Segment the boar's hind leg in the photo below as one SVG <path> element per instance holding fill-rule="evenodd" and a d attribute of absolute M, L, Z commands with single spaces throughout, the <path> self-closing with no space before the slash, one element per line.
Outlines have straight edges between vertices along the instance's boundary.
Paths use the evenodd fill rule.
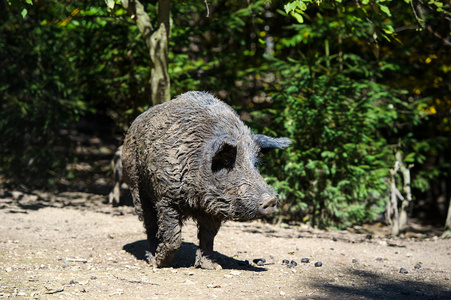
<path fill-rule="evenodd" d="M 195 267 L 199 267 L 203 269 L 214 269 L 218 270 L 223 268 L 221 266 L 212 259 L 213 254 L 213 247 L 214 239 L 221 225 L 221 221 L 211 220 L 207 221 L 203 220 L 198 220 L 198 230 L 199 248 L 196 253 Z"/>
<path fill-rule="evenodd" d="M 149 251 L 146 255 L 149 263 L 155 266 L 157 266 L 155 256 L 157 247 L 159 243 L 157 236 L 158 227 L 157 222 L 157 213 L 155 208 L 152 203 L 149 207 L 143 207 L 143 213 L 144 225 L 146 229 L 147 236 L 149 247 Z"/>
<path fill-rule="evenodd" d="M 149 247 L 149 251 L 146 251 L 146 257 L 148 261 L 151 265 L 156 266 L 155 255 L 158 244 L 157 233 L 158 228 L 157 223 L 157 213 L 153 203 L 148 193 L 142 193 L 143 188 L 140 189 L 137 184 L 130 184 L 129 186 L 132 196 L 134 203 L 135 210 L 138 215 L 140 220 L 143 221 L 147 236 Z"/>
<path fill-rule="evenodd" d="M 176 251 L 181 247 L 181 231 L 182 223 L 180 213 L 175 208 L 167 204 L 171 201 L 168 199 L 162 199 L 157 203 L 158 225 L 158 231 L 156 235 L 159 243 L 156 252 L 156 263 L 158 267 L 169 266 L 174 258 Z"/>

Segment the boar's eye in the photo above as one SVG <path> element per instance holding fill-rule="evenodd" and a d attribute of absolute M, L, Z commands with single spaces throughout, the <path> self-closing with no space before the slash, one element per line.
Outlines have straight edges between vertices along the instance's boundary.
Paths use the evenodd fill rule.
<path fill-rule="evenodd" d="M 263 164 L 262 159 L 261 157 L 264 156 L 259 153 L 257 157 L 254 160 L 254 165 L 255 169 L 258 169 L 259 166 Z"/>
<path fill-rule="evenodd" d="M 212 159 L 212 163 L 211 168 L 214 173 L 218 172 L 224 169 L 230 170 L 234 168 L 236 159 L 237 151 L 237 147 L 226 143 L 222 145 L 222 146 Z"/>

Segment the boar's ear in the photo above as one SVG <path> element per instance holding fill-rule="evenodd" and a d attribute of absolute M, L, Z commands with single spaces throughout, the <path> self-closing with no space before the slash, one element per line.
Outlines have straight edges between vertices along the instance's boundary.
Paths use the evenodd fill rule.
<path fill-rule="evenodd" d="M 287 138 L 273 138 L 265 135 L 259 134 L 254 134 L 253 137 L 254 140 L 260 148 L 261 153 L 264 154 L 274 149 L 283 149 L 291 145 L 291 140 Z"/>
<path fill-rule="evenodd" d="M 211 169 L 213 173 L 219 172 L 224 169 L 229 170 L 234 169 L 237 153 L 237 147 L 233 143 L 223 142 L 215 149 L 214 155 L 212 159 Z"/>

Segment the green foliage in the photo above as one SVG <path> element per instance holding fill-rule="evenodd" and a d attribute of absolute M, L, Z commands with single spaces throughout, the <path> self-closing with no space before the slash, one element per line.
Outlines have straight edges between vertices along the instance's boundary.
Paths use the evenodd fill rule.
<path fill-rule="evenodd" d="M 86 104 L 80 98 L 79 90 L 73 84 L 74 77 L 78 75 L 75 69 L 75 63 L 65 58 L 70 52 L 71 42 L 61 27 L 56 24 L 52 26 L 42 26 L 41 23 L 47 18 L 53 18 L 59 12 L 57 8 L 41 19 L 37 16 L 34 8 L 27 1 L 21 11 L 28 10 L 20 15 L 11 14 L 9 18 L 0 28 L 0 51 L 1 63 L 0 78 L 1 104 L 0 115 L 1 165 L 6 177 L 13 180 L 20 180 L 24 183 L 32 181 L 32 185 L 43 185 L 49 179 L 60 173 L 65 167 L 66 156 L 56 154 L 55 147 L 63 147 L 65 142 L 58 138 L 58 129 L 76 120 L 78 115 L 86 110 Z"/>
<path fill-rule="evenodd" d="M 270 179 L 284 201 L 280 214 L 289 214 L 291 219 L 297 219 L 321 226 L 343 227 L 375 219 L 377 215 L 383 212 L 388 193 L 389 170 L 393 167 L 395 149 L 400 148 L 413 152 L 406 156 L 406 161 L 421 162 L 422 154 L 411 148 L 418 142 L 411 133 L 414 127 L 420 124 L 425 115 L 423 111 L 427 98 L 406 101 L 407 91 L 391 87 L 383 79 L 393 71 L 399 71 L 401 67 L 388 56 L 381 56 L 380 45 L 363 44 L 362 40 L 374 41 L 374 37 L 387 31 L 383 29 L 379 32 L 367 22 L 363 22 L 358 13 L 354 14 L 355 7 L 343 5 L 333 6 L 321 5 L 321 10 L 309 15 L 304 8 L 303 13 L 308 19 L 305 24 L 293 24 L 286 27 L 292 34 L 275 38 L 279 42 L 273 57 L 267 57 L 271 61 L 269 71 L 275 73 L 271 78 L 276 78 L 266 90 L 274 102 L 270 109 L 253 113 L 268 121 L 260 123 L 261 129 L 265 133 L 290 137 L 294 142 L 291 151 L 281 152 L 264 167 L 266 173 L 272 174 Z M 282 172 L 279 166 L 288 161 Z M 391 21 L 385 20 L 385 26 L 391 26 Z M 375 14 L 366 9 L 365 14 Z"/>
<path fill-rule="evenodd" d="M 286 151 L 277 151 L 265 161 L 262 172 L 276 189 L 282 200 L 278 217 L 309 222 L 316 225 L 341 228 L 373 219 L 384 210 L 390 170 L 393 166 L 395 152 L 402 151 L 406 164 L 412 164 L 412 184 L 415 196 L 430 204 L 440 197 L 449 198 L 449 188 L 439 192 L 450 177 L 451 119 L 450 115 L 451 61 L 449 54 L 449 4 L 439 1 L 415 2 L 413 6 L 410 1 L 321 1 L 307 0 L 282 2 L 262 0 L 246 1 L 214 0 L 210 1 L 173 1 L 171 8 L 170 62 L 171 92 L 174 96 L 189 90 L 209 90 L 239 110 L 241 117 L 255 129 L 273 136 L 289 136 L 294 145 Z M 125 132 L 129 123 L 150 105 L 150 62 L 148 50 L 137 28 L 118 1 L 36 1 L 6 1 L 8 9 L 0 11 L 0 144 L 0 169 L 4 180 L 29 186 L 45 186 L 56 178 L 69 175 L 66 166 L 77 159 L 81 161 L 85 158 L 72 156 L 75 148 L 67 134 L 81 118 L 95 120 L 104 127 L 111 126 L 111 131 Z M 144 2 L 151 19 L 156 23 L 157 1 Z"/>
<path fill-rule="evenodd" d="M 340 74 L 332 76 L 323 75 L 313 78 L 308 66 L 295 68 L 288 66 L 283 62 L 279 62 L 279 70 L 284 74 L 282 84 L 291 88 L 274 95 L 275 105 L 267 112 L 273 114 L 274 123 L 283 128 L 271 128 L 291 138 L 294 142 L 291 151 L 279 153 L 280 158 L 269 162 L 265 169 L 269 171 L 276 170 L 281 161 L 288 161 L 285 169 L 277 174 L 277 178 L 284 178 L 275 184 L 285 199 L 285 207 L 293 218 L 306 217 L 315 225 L 341 227 L 370 220 L 383 211 L 391 158 L 391 152 L 381 131 L 389 129 L 396 121 L 398 115 L 395 109 L 391 108 L 392 103 L 400 102 L 387 87 L 364 81 L 358 82 Z M 268 134 L 274 133 L 266 128 Z"/>
<path fill-rule="evenodd" d="M 146 55 L 145 50 L 133 51 L 134 46 L 140 41 L 136 30 L 130 30 L 126 23 L 113 22 L 105 9 L 93 1 L 83 2 L 80 6 L 75 3 L 66 4 L 59 1 L 51 1 L 40 3 L 28 1 L 12 1 L 0 29 L 0 90 L 2 100 L 0 114 L 0 134 L 1 146 L 0 165 L 4 178 L 11 183 L 31 187 L 52 185 L 56 178 L 67 174 L 66 165 L 74 160 L 74 146 L 67 133 L 84 115 L 117 115 L 118 125 L 128 124 L 131 114 L 113 112 L 123 110 L 124 100 L 141 105 L 148 92 L 148 87 L 136 83 L 149 78 L 148 74 L 142 72 L 136 75 L 136 70 L 128 66 L 133 65 L 136 56 Z M 115 32 L 107 37 L 105 32 Z M 136 62 L 136 69 L 143 66 Z M 124 47 L 124 40 L 129 48 Z M 142 63 L 148 65 L 148 60 Z M 118 15 L 125 12 L 118 11 Z"/>
<path fill-rule="evenodd" d="M 228 1 L 209 1 L 209 16 L 206 17 L 207 11 L 205 2 L 199 1 L 180 3 L 173 3 L 172 16 L 174 23 L 171 31 L 170 48 L 170 58 L 171 94 L 176 95 L 191 90 L 202 90 L 213 91 L 224 99 L 238 105 L 243 105 L 243 101 L 253 92 L 254 78 L 251 77 L 265 64 L 263 58 L 264 46 L 259 44 L 258 40 L 265 24 L 260 15 L 265 11 L 266 0 L 260 0 L 247 3 Z"/>

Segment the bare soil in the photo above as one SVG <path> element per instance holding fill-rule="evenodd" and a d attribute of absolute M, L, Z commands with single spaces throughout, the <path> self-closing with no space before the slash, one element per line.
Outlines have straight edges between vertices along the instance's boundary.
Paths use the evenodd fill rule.
<path fill-rule="evenodd" d="M 153 269 L 145 260 L 147 245 L 144 229 L 130 206 L 112 207 L 103 203 L 105 196 L 86 193 L 67 192 L 58 194 L 6 192 L 0 192 L 0 298 L 47 299 L 253 299 L 451 299 L 451 241 L 437 238 L 438 233 L 419 226 L 411 228 L 404 238 L 389 238 L 385 227 L 379 224 L 342 231 L 324 231 L 305 226 L 271 225 L 258 221 L 225 223 L 215 240 L 215 249 L 223 270 L 202 270 L 193 267 L 197 241 L 195 224 L 189 221 L 183 228 L 183 243 L 171 268 Z M 307 257 L 309 262 L 300 262 Z M 319 261 L 323 266 L 314 266 Z"/>

